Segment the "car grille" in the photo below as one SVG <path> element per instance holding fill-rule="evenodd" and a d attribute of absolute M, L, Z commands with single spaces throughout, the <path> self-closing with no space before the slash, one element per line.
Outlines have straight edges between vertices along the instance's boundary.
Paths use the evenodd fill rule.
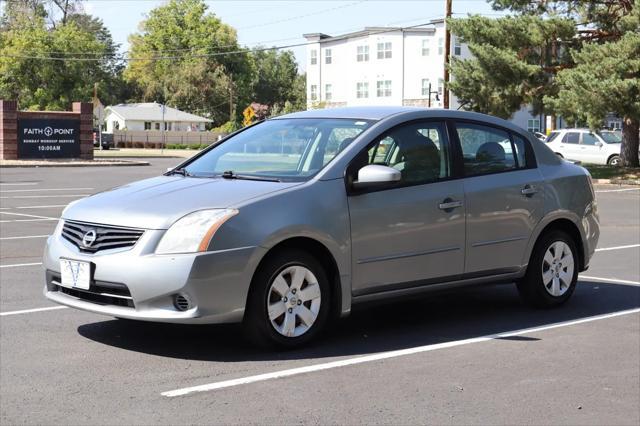
<path fill-rule="evenodd" d="M 144 232 L 143 230 L 102 225 L 84 223 L 72 221 L 65 221 L 62 230 L 62 236 L 73 244 L 82 252 L 94 253 L 101 250 L 120 248 L 126 248 L 134 246 Z M 91 231 L 96 232 L 93 241 L 89 243 L 85 237 Z"/>
<path fill-rule="evenodd" d="M 109 305 L 133 308 L 135 307 L 129 290 L 126 285 L 119 283 L 96 281 L 92 281 L 88 290 L 75 288 L 68 288 L 60 285 L 61 281 L 60 276 L 51 271 L 47 271 L 47 289 L 50 291 L 59 292 L 76 298 L 85 301 L 102 305 Z"/>

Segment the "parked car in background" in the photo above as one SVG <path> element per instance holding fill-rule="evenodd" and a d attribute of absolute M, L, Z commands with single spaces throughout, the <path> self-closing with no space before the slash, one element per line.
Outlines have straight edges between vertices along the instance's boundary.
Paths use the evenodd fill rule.
<path fill-rule="evenodd" d="M 621 135 L 613 131 L 602 131 L 598 133 L 594 133 L 588 129 L 566 128 L 568 129 L 553 130 L 546 140 L 547 146 L 553 150 L 560 157 L 569 160 L 575 160 L 584 163 L 608 165 L 617 166 L 621 164 Z"/>
<path fill-rule="evenodd" d="M 547 137 L 547 135 L 541 132 L 537 131 L 533 132 L 534 136 L 538 139 L 542 141 L 545 141 Z"/>
<path fill-rule="evenodd" d="M 247 333 L 257 342 L 294 348 L 316 337 L 330 318 L 348 315 L 354 303 L 414 296 L 418 293 L 474 285 L 515 282 L 524 301 L 542 308 L 566 303 L 575 289 L 578 273 L 587 269 L 599 237 L 599 220 L 590 175 L 584 168 L 559 159 L 546 145 L 524 130 L 498 118 L 469 112 L 402 107 L 364 107 L 306 111 L 269 119 L 237 132 L 161 176 L 132 183 L 72 202 L 63 212 L 57 228 L 47 241 L 43 262 L 46 279 L 44 294 L 52 301 L 79 309 L 125 319 L 175 323 L 214 323 L 243 322 Z"/>
<path fill-rule="evenodd" d="M 102 142 L 102 149 L 108 150 L 111 145 L 108 140 L 109 139 L 105 138 L 105 134 L 100 135 L 100 131 L 98 128 L 94 128 L 93 131 L 93 144 L 94 148 L 98 148 L 100 145 L 100 139 Z M 112 134 L 111 136 L 111 141 L 112 139 Z"/>

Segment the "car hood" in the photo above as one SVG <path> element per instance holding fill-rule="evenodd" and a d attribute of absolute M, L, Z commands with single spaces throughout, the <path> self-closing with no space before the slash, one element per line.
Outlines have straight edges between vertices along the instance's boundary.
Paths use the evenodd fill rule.
<path fill-rule="evenodd" d="M 63 219 L 74 220 L 85 222 L 148 229 L 166 229 L 177 220 L 183 216 L 194 211 L 212 208 L 226 208 L 235 206 L 250 199 L 289 188 L 300 184 L 299 182 L 289 183 L 213 178 L 196 178 L 177 176 L 159 176 L 107 190 L 79 200 L 69 205 L 62 214 Z"/>

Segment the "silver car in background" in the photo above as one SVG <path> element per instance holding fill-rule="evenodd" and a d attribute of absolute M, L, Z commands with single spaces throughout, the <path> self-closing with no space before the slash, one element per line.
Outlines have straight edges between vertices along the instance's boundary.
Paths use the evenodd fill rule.
<path fill-rule="evenodd" d="M 400 107 L 372 107 L 306 111 L 274 118 L 239 131 L 164 174 L 102 192 L 69 204 L 45 249 L 46 297 L 63 305 L 125 319 L 178 323 L 242 323 L 253 341 L 283 347 L 296 347 L 315 337 L 332 317 L 347 316 L 355 303 L 469 285 L 516 282 L 524 301 L 543 308 L 564 303 L 575 289 L 578 272 L 587 268 L 599 237 L 597 209 L 590 177 L 584 168 L 559 159 L 543 142 L 504 120 L 468 112 Z"/>

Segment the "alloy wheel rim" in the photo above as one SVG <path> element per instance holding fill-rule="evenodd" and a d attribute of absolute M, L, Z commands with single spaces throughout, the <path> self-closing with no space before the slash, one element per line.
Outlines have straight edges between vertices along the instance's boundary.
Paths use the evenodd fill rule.
<path fill-rule="evenodd" d="M 321 299 L 320 286 L 314 274 L 307 267 L 297 265 L 285 268 L 275 277 L 270 286 L 267 299 L 267 313 L 272 326 L 278 333 L 286 337 L 298 337 L 306 333 L 314 324 L 320 311 Z"/>
<path fill-rule="evenodd" d="M 554 297 L 558 297 L 564 295 L 570 287 L 573 279 L 575 263 L 572 251 L 568 244 L 562 241 L 556 241 L 551 244 L 545 253 L 542 264 L 542 276 L 543 284 L 547 292 Z"/>
<path fill-rule="evenodd" d="M 616 157 L 610 161 L 610 165 L 615 166 L 619 165 L 621 161 L 620 158 Z"/>

